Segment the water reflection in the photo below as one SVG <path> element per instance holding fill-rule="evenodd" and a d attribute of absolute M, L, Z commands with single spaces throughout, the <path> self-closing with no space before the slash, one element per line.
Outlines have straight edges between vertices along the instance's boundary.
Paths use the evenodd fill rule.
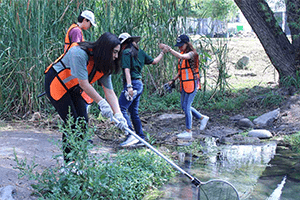
<path fill-rule="evenodd" d="M 208 157 L 207 162 L 205 166 L 194 166 L 192 173 L 203 180 L 207 180 L 216 178 L 223 179 L 232 183 L 237 189 L 242 199 L 249 196 L 253 190 L 253 186 L 254 187 L 257 180 L 261 175 L 270 161 L 274 156 L 276 152 L 276 148 L 277 144 L 274 141 L 259 145 L 225 145 L 217 146 L 213 138 L 206 141 L 206 148 L 204 152 Z"/>
<path fill-rule="evenodd" d="M 208 145 L 205 152 L 209 158 L 209 163 L 213 169 L 217 170 L 221 169 L 234 170 L 245 166 L 260 165 L 264 165 L 268 163 L 274 156 L 276 151 L 276 142 L 272 141 L 274 142 L 269 142 L 265 144 L 253 146 L 254 145 L 224 145 L 217 147 L 214 143 L 212 146 Z"/>
<path fill-rule="evenodd" d="M 280 174 L 276 176 L 277 171 L 273 171 L 279 163 L 274 164 L 274 160 L 277 160 L 276 149 L 277 145 L 275 141 L 271 141 L 257 145 L 225 145 L 217 146 L 216 142 L 213 138 L 205 141 L 205 147 L 203 151 L 207 158 L 204 165 L 202 160 L 199 163 L 197 159 L 204 159 L 202 158 L 193 158 L 192 154 L 179 153 L 179 165 L 185 170 L 202 181 L 207 181 L 211 179 L 223 179 L 233 184 L 239 192 L 240 198 L 243 199 L 265 199 L 270 198 L 271 194 L 278 188 L 284 177 L 285 169 Z M 164 194 L 160 199 L 197 199 L 197 189 L 193 187 L 187 178 L 183 176 L 179 176 L 168 185 L 164 186 L 161 190 Z M 284 197 L 288 195 L 290 199 L 300 199 L 300 195 L 295 193 L 300 190 L 300 183 L 296 183 L 287 178 L 285 184 L 279 189 L 283 190 L 281 200 L 288 199 Z M 291 189 L 287 187 L 290 187 L 297 190 L 290 192 Z M 287 195 L 285 191 L 289 191 Z M 281 191 L 276 191 L 280 194 Z M 282 158 L 282 155 L 278 157 Z M 283 162 L 282 160 L 277 162 Z"/>

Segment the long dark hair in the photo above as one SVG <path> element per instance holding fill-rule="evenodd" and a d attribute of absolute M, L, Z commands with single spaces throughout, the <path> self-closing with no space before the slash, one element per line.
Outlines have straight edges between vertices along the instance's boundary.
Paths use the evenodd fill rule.
<path fill-rule="evenodd" d="M 94 62 L 94 66 L 97 71 L 102 72 L 106 74 L 118 73 L 120 69 L 120 56 L 115 60 L 113 60 L 113 49 L 118 45 L 120 45 L 120 42 L 117 36 L 109 32 L 106 32 L 99 37 L 97 41 L 93 42 L 80 42 L 79 45 L 80 47 L 91 55 L 93 55 Z"/>
<path fill-rule="evenodd" d="M 196 50 L 193 46 L 191 42 L 188 42 L 186 43 L 187 45 L 185 52 L 185 53 L 192 52 L 190 51 L 194 52 L 194 62 L 199 62 L 199 56 Z"/>
<path fill-rule="evenodd" d="M 134 44 L 132 39 L 129 39 L 125 41 L 122 45 L 123 46 L 125 46 L 124 50 L 128 48 L 130 48 L 130 52 L 132 57 L 135 58 L 137 58 L 138 53 L 139 49 L 139 47 L 135 42 Z"/>

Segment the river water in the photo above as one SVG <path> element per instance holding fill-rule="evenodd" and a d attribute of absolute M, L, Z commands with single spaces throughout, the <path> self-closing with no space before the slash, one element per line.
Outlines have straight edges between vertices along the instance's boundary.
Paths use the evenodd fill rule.
<path fill-rule="evenodd" d="M 276 141 L 271 141 L 265 142 L 259 145 L 225 145 L 217 146 L 214 139 L 206 140 L 206 147 L 203 151 L 206 156 L 206 159 L 196 157 L 189 153 L 179 153 L 179 165 L 190 174 L 203 182 L 212 179 L 222 179 L 231 183 L 238 191 L 240 199 L 263 200 L 300 200 L 300 156 L 292 153 L 286 148 L 282 147 L 278 147 Z M 161 189 L 162 195 L 159 199 L 163 200 L 170 199 L 176 200 L 177 199 L 199 199 L 198 194 L 198 189 L 193 186 L 188 178 L 183 175 L 179 175 Z M 212 197 L 210 199 L 220 199 Z"/>

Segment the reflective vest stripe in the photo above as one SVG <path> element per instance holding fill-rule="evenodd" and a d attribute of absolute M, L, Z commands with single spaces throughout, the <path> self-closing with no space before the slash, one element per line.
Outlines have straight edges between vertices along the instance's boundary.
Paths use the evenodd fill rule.
<path fill-rule="evenodd" d="M 46 68 L 45 73 L 46 74 L 52 66 L 53 68 L 57 73 L 56 77 L 54 78 L 50 85 L 50 94 L 52 98 L 58 101 L 59 100 L 72 88 L 79 85 L 78 78 L 74 77 L 71 73 L 71 69 L 66 67 L 61 60 L 65 54 L 65 53 L 58 58 L 60 59 L 56 59 L 56 61 Z M 87 68 L 89 76 L 91 76 L 94 67 L 94 63 L 93 59 L 90 55 L 89 58 L 87 65 Z M 91 79 L 90 84 L 94 83 L 96 81 L 101 78 L 104 74 L 97 71 L 96 72 Z M 81 91 L 81 95 L 85 100 L 87 103 L 91 103 L 94 101 L 83 91 Z M 61 69 L 60 71 L 56 71 L 54 66 L 57 62 L 61 62 L 65 68 Z M 77 43 L 72 43 L 71 48 L 78 45 Z"/>
<path fill-rule="evenodd" d="M 186 93 L 190 93 L 194 92 L 195 88 L 198 89 L 200 89 L 200 78 L 198 66 L 194 69 L 191 68 L 189 61 L 185 59 L 183 60 L 178 59 L 178 66 L 180 82 L 180 91 L 184 90 Z M 183 54 L 183 52 L 180 53 Z"/>
<path fill-rule="evenodd" d="M 188 69 L 185 69 L 186 78 L 184 79 L 189 80 L 189 78 L 190 80 L 189 75 Z"/>
<path fill-rule="evenodd" d="M 69 82 L 77 77 L 71 76 L 68 77 L 63 80 L 63 83 L 65 83 Z"/>

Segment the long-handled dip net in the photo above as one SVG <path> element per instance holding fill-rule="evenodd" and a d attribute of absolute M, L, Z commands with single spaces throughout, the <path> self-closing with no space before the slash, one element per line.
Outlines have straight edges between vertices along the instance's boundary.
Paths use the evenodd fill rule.
<path fill-rule="evenodd" d="M 172 161 L 166 157 L 153 147 L 147 142 L 141 138 L 134 132 L 130 129 L 129 128 L 125 128 L 125 130 L 131 134 L 154 152 L 165 160 L 171 165 L 179 171 L 190 179 L 192 184 L 198 188 L 198 200 L 240 200 L 238 192 L 234 186 L 230 183 L 224 180 L 217 179 L 213 179 L 206 182 L 202 182 L 185 171 L 177 165 Z M 113 117 L 112 119 L 114 122 L 119 123 L 117 119 Z"/>

